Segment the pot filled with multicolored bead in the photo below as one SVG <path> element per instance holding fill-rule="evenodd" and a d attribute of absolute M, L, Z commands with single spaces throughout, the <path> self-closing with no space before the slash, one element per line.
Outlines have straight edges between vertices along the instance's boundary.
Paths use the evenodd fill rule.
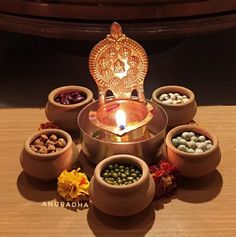
<path fill-rule="evenodd" d="M 84 87 L 71 85 L 72 86 L 65 86 L 57 88 L 50 92 L 48 96 L 48 101 L 45 110 L 45 114 L 49 121 L 53 121 L 56 125 L 62 129 L 66 130 L 71 131 L 71 130 L 78 131 L 77 117 L 80 111 L 88 104 L 93 101 L 93 93 L 89 89 Z"/>
<path fill-rule="evenodd" d="M 221 154 L 219 146 L 219 142 L 217 136 L 212 132 L 205 128 L 195 125 L 183 125 L 174 128 L 170 130 L 166 137 L 166 153 L 167 157 L 171 163 L 175 165 L 182 175 L 188 177 L 199 177 L 204 176 L 215 170 L 219 163 L 221 159 Z"/>
<path fill-rule="evenodd" d="M 149 205 L 153 198 L 155 193 L 155 186 L 154 181 L 149 172 L 149 168 L 145 162 L 139 158 L 135 156 L 125 154 L 121 154 L 106 158 L 97 165 L 94 172 L 94 175 L 91 180 L 89 190 L 90 198 L 94 206 L 105 213 L 116 216 L 128 216 L 139 212 L 146 208 Z"/>
<path fill-rule="evenodd" d="M 26 139 L 24 147 L 21 153 L 20 160 L 21 165 L 25 172 L 31 176 L 39 179 L 46 180 L 54 179 L 58 177 L 63 170 L 71 170 L 76 161 L 78 157 L 78 150 L 76 146 L 73 142 L 71 136 L 66 132 L 62 130 L 58 129 L 46 129 L 35 132 Z"/>
<path fill-rule="evenodd" d="M 189 123 L 193 118 L 196 113 L 197 109 L 197 105 L 195 101 L 195 96 L 193 92 L 187 88 L 180 86 L 170 85 L 168 86 L 164 86 L 157 89 L 153 92 L 152 97 L 152 101 L 156 102 L 159 105 L 164 109 L 168 116 L 168 127 L 174 127 L 180 125 Z"/>

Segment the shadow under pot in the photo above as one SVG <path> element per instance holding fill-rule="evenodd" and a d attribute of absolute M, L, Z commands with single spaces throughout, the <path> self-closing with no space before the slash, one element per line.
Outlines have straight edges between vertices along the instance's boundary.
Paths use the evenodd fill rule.
<path fill-rule="evenodd" d="M 164 86 L 157 89 L 153 92 L 152 97 L 152 101 L 153 101 L 159 105 L 164 109 L 168 116 L 168 126 L 169 128 L 185 124 L 191 122 L 197 111 L 197 105 L 195 101 L 195 96 L 193 92 L 187 88 L 179 86 L 174 85 L 170 85 L 168 86 Z"/>
<path fill-rule="evenodd" d="M 77 118 L 80 111 L 87 105 L 93 101 L 93 93 L 89 89 L 84 87 L 71 85 L 72 86 L 65 86 L 57 88 L 50 92 L 48 96 L 48 101 L 46 105 L 45 112 L 46 116 L 48 120 L 53 122 L 61 129 L 68 131 L 77 131 L 79 130 L 77 122 Z"/>
<path fill-rule="evenodd" d="M 62 171 L 72 169 L 78 157 L 78 150 L 76 146 L 73 142 L 71 136 L 66 132 L 62 130 L 56 129 L 44 129 L 46 130 L 41 130 L 34 133 L 26 139 L 24 146 L 20 156 L 20 162 L 22 167 L 26 173 L 35 178 L 43 180 L 51 180 L 56 178 L 60 175 Z"/>
<path fill-rule="evenodd" d="M 121 154 L 109 157 L 100 162 L 95 168 L 94 175 L 91 180 L 89 192 L 92 203 L 96 208 L 105 213 L 115 216 L 127 216 L 135 214 L 142 211 L 150 204 L 153 199 L 155 191 L 155 186 L 154 181 L 152 177 L 149 173 L 149 169 L 147 165 L 144 161 L 137 157 L 131 155 Z M 116 175 L 107 176 L 111 177 L 115 176 L 110 183 L 109 179 L 105 181 L 104 172 L 107 173 L 113 174 L 113 171 L 116 172 Z M 133 177 L 132 172 L 135 173 L 135 172 L 142 175 L 135 181 L 130 177 Z M 128 173 L 127 175 L 121 175 L 127 177 L 119 179 L 119 171 L 123 174 Z M 130 170 L 127 173 L 126 170 Z M 122 181 L 124 179 L 127 181 Z"/>
<path fill-rule="evenodd" d="M 181 175 L 191 178 L 196 178 L 205 176 L 215 170 L 220 162 L 221 158 L 221 154 L 219 146 L 219 142 L 217 137 L 214 133 L 207 129 L 196 125 L 183 125 L 174 128 L 168 132 L 165 142 L 166 142 L 166 155 L 170 162 L 180 171 Z"/>

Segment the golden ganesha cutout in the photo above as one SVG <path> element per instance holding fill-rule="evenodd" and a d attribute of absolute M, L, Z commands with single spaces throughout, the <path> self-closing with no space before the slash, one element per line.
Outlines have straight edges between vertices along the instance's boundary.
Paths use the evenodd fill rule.
<path fill-rule="evenodd" d="M 99 92 L 99 97 L 100 101 L 105 102 L 106 93 L 110 90 L 113 94 L 115 98 L 130 98 L 133 91 L 136 90 L 140 101 L 144 101 L 145 99 L 143 88 L 144 80 L 147 72 L 148 66 L 148 62 L 147 55 L 145 51 L 142 46 L 135 41 L 127 37 L 122 32 L 121 26 L 116 22 L 111 25 L 110 34 L 104 39 L 97 44 L 92 50 L 89 57 L 89 66 L 90 72 L 97 84 Z"/>

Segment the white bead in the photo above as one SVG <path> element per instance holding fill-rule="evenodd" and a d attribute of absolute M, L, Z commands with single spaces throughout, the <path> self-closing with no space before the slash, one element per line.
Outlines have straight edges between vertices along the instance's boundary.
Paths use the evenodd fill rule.
<path fill-rule="evenodd" d="M 195 153 L 203 153 L 203 150 L 199 148 L 198 147 L 195 151 Z"/>
<path fill-rule="evenodd" d="M 202 150 L 205 150 L 206 149 L 206 145 L 203 141 L 203 143 L 201 143 L 196 147 Z"/>
<path fill-rule="evenodd" d="M 171 99 L 167 99 L 169 100 L 162 101 L 162 103 L 167 104 L 173 104 L 173 100 Z"/>
<path fill-rule="evenodd" d="M 162 101 L 167 100 L 169 98 L 167 94 L 162 94 L 161 96 L 160 94 L 159 100 Z"/>
<path fill-rule="evenodd" d="M 186 103 L 190 100 L 188 98 L 183 98 L 183 103 Z"/>
<path fill-rule="evenodd" d="M 206 140 L 205 136 L 202 135 L 198 137 L 198 141 L 200 142 L 204 142 Z"/>
<path fill-rule="evenodd" d="M 206 150 L 208 150 L 212 149 L 213 145 L 211 144 L 207 144 L 206 146 Z"/>
<path fill-rule="evenodd" d="M 178 104 L 182 104 L 183 103 L 181 99 L 180 101 L 179 99 L 175 101 L 177 105 Z"/>
<path fill-rule="evenodd" d="M 179 145 L 178 148 L 180 150 L 186 152 L 187 149 L 185 145 Z"/>
<path fill-rule="evenodd" d="M 172 139 L 172 143 L 176 148 L 179 144 L 179 140 L 175 138 Z"/>
<path fill-rule="evenodd" d="M 180 141 L 182 138 L 183 137 L 179 136 L 176 138 Z"/>
<path fill-rule="evenodd" d="M 197 147 L 196 143 L 193 141 L 189 141 L 188 143 L 188 147 L 194 149 Z"/>
<path fill-rule="evenodd" d="M 170 99 L 175 100 L 176 100 L 176 97 L 173 93 L 169 93 L 169 95 Z"/>
<path fill-rule="evenodd" d="M 198 138 L 196 136 L 192 136 L 191 139 L 191 141 L 197 142 L 198 140 Z"/>
<path fill-rule="evenodd" d="M 210 140 L 206 140 L 205 143 L 208 144 L 212 144 L 212 141 Z"/>
<path fill-rule="evenodd" d="M 195 133 L 193 132 L 189 132 L 189 136 L 191 137 L 195 136 Z"/>
<path fill-rule="evenodd" d="M 187 141 L 184 139 L 180 139 L 179 142 L 179 144 L 187 146 Z"/>
<path fill-rule="evenodd" d="M 189 153 L 195 153 L 195 150 L 191 148 L 186 151 Z"/>
<path fill-rule="evenodd" d="M 182 134 L 182 138 L 184 138 L 186 140 L 190 140 L 190 137 L 189 132 L 183 132 Z"/>

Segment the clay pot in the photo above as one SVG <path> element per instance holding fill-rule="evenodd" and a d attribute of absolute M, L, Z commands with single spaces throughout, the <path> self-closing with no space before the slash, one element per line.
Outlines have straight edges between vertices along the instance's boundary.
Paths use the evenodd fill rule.
<path fill-rule="evenodd" d="M 175 165 L 182 175 L 187 177 L 194 178 L 201 177 L 206 175 L 214 171 L 220 162 L 221 158 L 221 154 L 219 146 L 219 142 L 217 136 L 206 128 L 203 128 L 196 125 L 182 125 L 170 130 L 166 137 L 166 155 L 170 162 Z M 171 141 L 171 139 L 186 131 L 187 132 L 191 131 L 195 133 L 203 135 L 212 141 L 213 147 L 209 150 L 205 152 L 201 153 L 188 153 L 181 151 L 174 146 Z"/>
<path fill-rule="evenodd" d="M 154 101 L 164 109 L 168 116 L 168 127 L 174 127 L 180 125 L 189 123 L 193 118 L 195 115 L 197 111 L 197 105 L 196 105 L 194 93 L 190 90 L 184 87 L 172 85 L 168 85 L 170 86 L 164 86 L 157 89 L 153 92 L 152 97 L 152 101 Z M 166 104 L 162 103 L 158 98 L 162 94 L 164 93 L 179 93 L 185 95 L 189 98 L 189 101 L 185 103 L 181 104 Z"/>
<path fill-rule="evenodd" d="M 21 165 L 25 172 L 31 176 L 40 179 L 45 180 L 49 180 L 57 178 L 63 170 L 71 170 L 76 161 L 78 157 L 78 150 L 76 146 L 72 141 L 71 136 L 66 132 L 62 130 L 56 129 L 47 129 L 41 130 L 36 132 L 29 136 L 25 142 L 24 147 L 21 153 L 20 160 Z M 54 153 L 44 154 L 40 154 L 35 152 L 30 149 L 30 144 L 38 137 L 43 134 L 52 134 L 52 133 L 57 135 L 65 139 L 67 143 L 65 147 L 61 150 Z"/>
<path fill-rule="evenodd" d="M 139 158 L 131 155 L 121 154 L 108 157 L 99 163 L 95 168 L 94 175 L 91 180 L 89 194 L 90 192 L 90 198 L 92 201 L 93 205 L 104 213 L 116 216 L 127 216 L 138 213 L 147 207 L 153 199 L 155 191 L 155 185 L 153 179 L 149 173 L 149 169 L 145 162 Z M 118 186 L 112 185 L 107 183 L 103 180 L 101 176 L 101 172 L 110 164 L 115 164 L 113 163 L 132 164 L 140 168 L 142 172 L 142 175 L 140 179 L 134 183 L 126 185 Z"/>
<path fill-rule="evenodd" d="M 79 86 L 75 86 L 71 85 L 73 86 L 65 86 L 57 88 L 50 92 L 48 96 L 48 101 L 46 105 L 45 112 L 46 116 L 49 121 L 53 121 L 60 129 L 63 129 L 69 131 L 75 130 L 79 130 L 77 123 L 77 118 L 80 111 L 88 104 L 93 101 L 93 93 L 88 89 L 84 87 Z M 79 103 L 69 105 L 65 105 L 57 103 L 55 99 L 58 95 L 64 93 L 69 92 L 72 91 L 79 91 L 85 93 L 88 97 L 83 101 Z"/>

